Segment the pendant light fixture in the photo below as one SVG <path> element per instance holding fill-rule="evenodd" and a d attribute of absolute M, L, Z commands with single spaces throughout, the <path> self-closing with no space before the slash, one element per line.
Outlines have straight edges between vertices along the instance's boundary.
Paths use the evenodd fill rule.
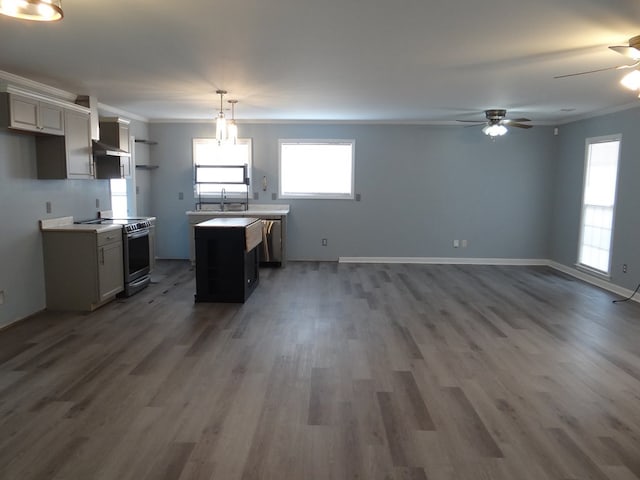
<path fill-rule="evenodd" d="M 233 145 L 237 144 L 238 134 L 238 130 L 237 125 L 235 121 L 235 106 L 238 102 L 238 100 L 233 99 L 228 101 L 231 105 L 231 112 L 232 116 L 231 120 L 227 124 L 227 141 Z"/>
<path fill-rule="evenodd" d="M 228 92 L 225 90 L 217 90 L 216 93 L 220 95 L 220 110 L 218 116 L 216 120 L 216 138 L 218 142 L 218 145 L 221 145 L 224 140 L 225 142 L 227 135 L 227 126 L 226 121 L 223 110 L 223 96 Z"/>
<path fill-rule="evenodd" d="M 0 14 L 20 19 L 44 22 L 61 20 L 63 17 L 63 13 L 61 5 L 61 0 L 0 0 Z"/>

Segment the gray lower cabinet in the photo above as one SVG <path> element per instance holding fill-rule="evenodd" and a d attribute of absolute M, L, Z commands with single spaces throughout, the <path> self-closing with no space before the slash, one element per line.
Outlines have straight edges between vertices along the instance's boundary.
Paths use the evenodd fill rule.
<path fill-rule="evenodd" d="M 90 120 L 90 116 L 88 112 L 65 109 L 64 116 L 66 127 L 64 136 L 37 136 L 36 143 L 37 174 L 40 179 L 94 179 Z"/>
<path fill-rule="evenodd" d="M 91 311 L 111 300 L 124 289 L 123 272 L 123 253 L 122 234 L 120 230 L 115 229 L 104 232 L 86 231 L 43 231 L 43 240 L 47 310 Z"/>

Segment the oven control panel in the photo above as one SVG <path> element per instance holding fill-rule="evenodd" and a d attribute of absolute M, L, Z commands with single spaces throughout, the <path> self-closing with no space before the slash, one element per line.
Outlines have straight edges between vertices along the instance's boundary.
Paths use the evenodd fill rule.
<path fill-rule="evenodd" d="M 123 227 L 126 233 L 137 232 L 135 231 L 146 229 L 150 227 L 151 226 L 151 222 L 147 220 L 142 220 L 144 221 L 138 221 L 134 223 L 129 223 L 124 225 Z"/>

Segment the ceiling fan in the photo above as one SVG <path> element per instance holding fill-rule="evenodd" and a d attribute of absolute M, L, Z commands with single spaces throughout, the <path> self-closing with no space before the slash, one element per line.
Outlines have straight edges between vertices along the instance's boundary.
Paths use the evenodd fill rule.
<path fill-rule="evenodd" d="M 501 136 L 507 133 L 507 127 L 525 128 L 526 129 L 530 128 L 533 126 L 522 122 L 530 122 L 531 120 L 526 118 L 508 119 L 506 117 L 506 109 L 490 109 L 485 111 L 486 121 L 474 120 L 456 120 L 459 122 L 476 124 L 471 126 L 485 125 L 483 129 L 482 129 L 485 134 L 492 137 Z"/>
<path fill-rule="evenodd" d="M 635 61 L 631 64 L 609 67 L 598 69 L 574 73 L 555 76 L 555 79 L 575 76 L 612 70 L 621 70 L 635 68 L 640 65 L 640 35 L 628 39 L 628 45 L 610 46 L 608 48 Z"/>

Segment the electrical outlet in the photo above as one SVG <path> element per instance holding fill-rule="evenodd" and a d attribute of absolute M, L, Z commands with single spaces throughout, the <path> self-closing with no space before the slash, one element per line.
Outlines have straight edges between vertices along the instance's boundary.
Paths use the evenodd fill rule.
<path fill-rule="evenodd" d="M 255 200 L 259 200 L 259 192 L 255 191 L 257 192 L 253 192 L 253 199 Z"/>
<path fill-rule="evenodd" d="M 623 273 L 627 273 L 627 264 L 624 264 L 623 263 L 622 268 Z"/>
<path fill-rule="evenodd" d="M 457 240 L 453 240 L 453 247 L 455 248 L 459 248 L 460 244 L 459 240 L 455 239 Z"/>
<path fill-rule="evenodd" d="M 461 246 L 462 248 L 466 248 L 468 243 L 466 239 L 462 240 L 461 241 Z"/>
<path fill-rule="evenodd" d="M 51 201 L 47 201 L 45 205 L 46 211 L 47 214 L 52 213 L 52 205 Z"/>
<path fill-rule="evenodd" d="M 178 194 L 178 198 L 179 200 L 183 200 L 184 198 L 184 194 L 183 192 L 179 192 Z"/>
<path fill-rule="evenodd" d="M 99 209 L 100 207 L 100 201 L 97 197 L 96 199 L 96 203 L 95 201 L 96 207 L 97 208 Z"/>
<path fill-rule="evenodd" d="M 5 300 L 5 294 L 4 290 L 0 290 L 0 305 L 4 304 Z"/>
<path fill-rule="evenodd" d="M 328 242 L 326 238 L 323 238 L 321 242 L 322 244 L 322 246 L 327 246 L 328 244 Z"/>

